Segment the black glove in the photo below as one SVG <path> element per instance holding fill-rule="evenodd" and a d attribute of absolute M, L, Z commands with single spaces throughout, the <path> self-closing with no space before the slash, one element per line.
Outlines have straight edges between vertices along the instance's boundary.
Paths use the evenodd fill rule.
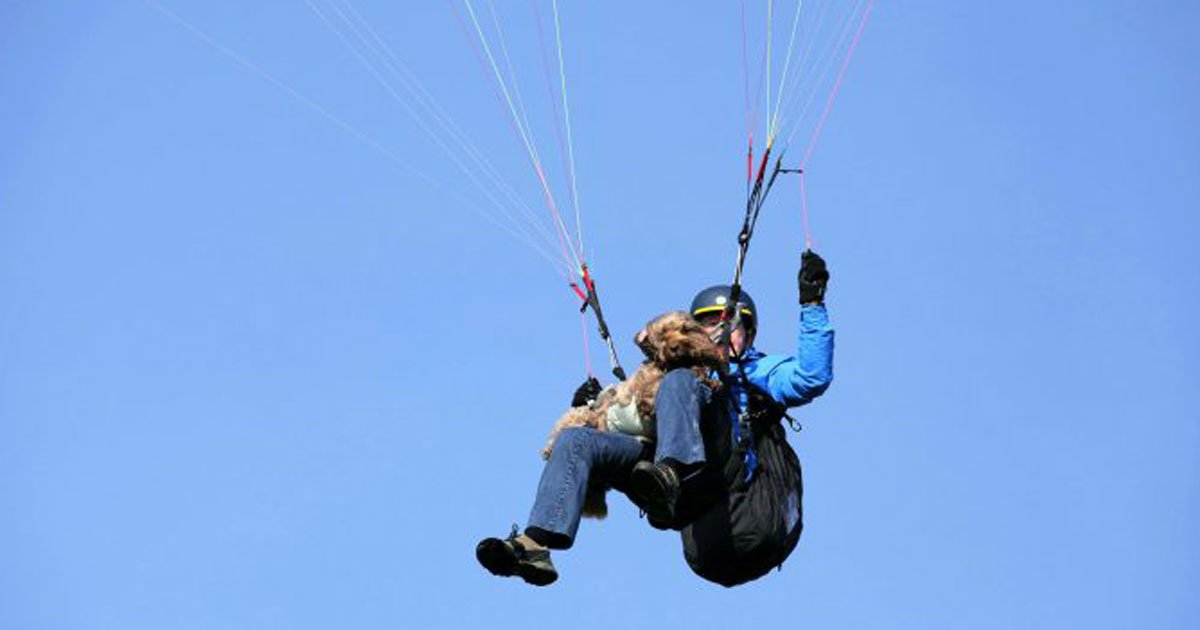
<path fill-rule="evenodd" d="M 825 261 L 817 254 L 810 250 L 805 250 L 802 255 L 801 265 L 798 276 L 799 300 L 802 305 L 822 303 L 830 275 L 826 267 Z"/>
<path fill-rule="evenodd" d="M 583 384 L 578 387 L 574 394 L 571 405 L 573 407 L 578 407 L 585 406 L 598 397 L 602 390 L 600 383 L 595 377 L 589 377 Z"/>

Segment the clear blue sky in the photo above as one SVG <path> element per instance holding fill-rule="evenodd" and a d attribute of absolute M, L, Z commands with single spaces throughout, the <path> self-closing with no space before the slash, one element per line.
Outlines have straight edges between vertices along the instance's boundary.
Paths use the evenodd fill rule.
<path fill-rule="evenodd" d="M 806 532 L 784 570 L 731 592 L 692 576 L 674 536 L 650 529 L 619 496 L 608 521 L 584 523 L 576 549 L 555 557 L 562 579 L 546 590 L 488 576 L 473 560 L 474 543 L 525 519 L 541 466 L 536 451 L 584 372 L 576 303 L 543 257 L 472 212 L 480 195 L 302 2 L 161 2 L 371 140 L 373 147 L 139 0 L 80 2 L 14 0 L 0 6 L 0 628 L 22 629 L 575 627 L 1000 628 L 1200 628 L 1200 252 L 1200 46 L 1194 33 L 1200 14 L 1195 2 L 879 2 L 807 175 L 813 236 L 834 273 L 828 303 L 838 334 L 835 386 L 801 415 L 806 430 L 792 437 L 806 468 Z M 583 226 L 610 320 L 628 363 L 635 329 L 656 313 L 685 305 L 696 288 L 729 278 L 744 191 L 743 78 L 737 3 L 561 2 Z M 355 4 L 534 208 L 540 199 L 529 169 L 447 4 L 358 0 Z M 791 179 L 772 193 L 750 253 L 746 280 L 762 311 L 761 350 L 790 351 L 795 330 L 795 272 L 802 246 L 798 189 Z M 530 41 L 528 6 L 503 2 L 514 44 Z M 537 56 L 513 59 L 530 80 L 528 99 L 547 107 Z M 415 176 L 376 147 L 416 166 Z"/>

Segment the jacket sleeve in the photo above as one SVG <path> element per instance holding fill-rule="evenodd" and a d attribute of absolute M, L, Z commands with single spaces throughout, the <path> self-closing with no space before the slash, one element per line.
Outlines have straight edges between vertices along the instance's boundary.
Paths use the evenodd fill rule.
<path fill-rule="evenodd" d="M 753 374 L 749 375 L 752 382 L 769 393 L 776 400 L 789 407 L 793 407 L 805 404 L 822 394 L 830 385 L 833 375 L 834 332 L 824 305 L 807 305 L 801 307 L 797 351 L 795 356 L 769 355 L 758 361 Z"/>

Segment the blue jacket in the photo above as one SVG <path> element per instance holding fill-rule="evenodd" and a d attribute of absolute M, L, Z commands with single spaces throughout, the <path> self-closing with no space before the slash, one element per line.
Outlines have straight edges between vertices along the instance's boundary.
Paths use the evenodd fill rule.
<path fill-rule="evenodd" d="M 832 381 L 833 372 L 832 368 L 834 341 L 834 332 L 824 305 L 807 305 L 801 307 L 797 350 L 794 356 L 779 354 L 765 354 L 753 348 L 748 349 L 741 361 L 741 365 L 749 382 L 787 407 L 796 407 L 807 403 L 823 393 Z M 734 400 L 742 399 L 740 383 L 733 382 Z M 730 371 L 730 378 L 736 381 L 738 374 L 737 365 L 733 364 Z"/>

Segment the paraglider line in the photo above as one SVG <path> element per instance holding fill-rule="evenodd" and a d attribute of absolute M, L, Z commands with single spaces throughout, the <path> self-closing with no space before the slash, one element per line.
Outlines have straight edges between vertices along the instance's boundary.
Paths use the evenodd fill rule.
<path fill-rule="evenodd" d="M 812 250 L 812 245 L 811 234 L 809 226 L 809 220 L 807 194 L 804 173 L 802 169 L 798 169 L 799 178 L 801 193 L 801 203 L 802 225 L 805 238 L 805 250 Z"/>
<path fill-rule="evenodd" d="M 780 114 L 784 91 L 787 84 L 788 73 L 793 56 L 794 46 L 802 9 L 804 4 L 803 0 L 799 0 L 793 22 L 793 25 L 789 40 L 788 48 L 783 71 L 779 83 L 779 88 L 777 93 L 774 119 L 769 122 L 770 135 L 774 135 L 778 131 Z"/>
<path fill-rule="evenodd" d="M 584 358 L 586 374 L 590 378 L 594 377 L 594 370 L 590 355 L 590 337 L 588 331 L 586 313 L 581 311 L 580 316 L 581 330 L 582 334 Z"/>
<path fill-rule="evenodd" d="M 752 147 L 753 125 L 751 114 L 752 107 L 750 97 L 748 56 L 747 43 L 748 38 L 747 31 L 746 13 L 745 0 L 741 0 L 740 6 L 741 10 L 742 44 L 742 58 L 743 74 L 745 109 L 745 117 L 746 133 L 751 139 L 750 143 Z M 751 178 L 748 174 L 748 180 Z"/>
<path fill-rule="evenodd" d="M 555 92 L 554 83 L 551 74 L 542 19 L 537 0 L 531 0 L 531 4 L 538 31 L 539 41 L 539 50 L 541 54 L 543 73 L 546 87 L 553 113 L 555 135 L 557 140 L 560 158 L 564 172 L 573 173 L 573 166 L 568 163 L 568 151 L 562 127 L 563 125 L 558 103 L 559 98 Z M 577 229 L 579 229 L 579 217 L 577 197 L 573 196 L 577 218 Z M 586 257 L 583 247 L 582 233 L 580 230 L 580 253 Z"/>
<path fill-rule="evenodd" d="M 530 139 L 521 125 L 511 97 L 502 76 L 499 71 L 490 47 L 479 23 L 469 0 L 463 0 L 488 60 L 498 87 L 502 93 L 512 118 L 512 122 L 524 144 L 529 157 L 542 188 L 549 211 L 556 226 L 561 247 L 563 251 L 564 260 L 574 260 L 577 266 L 582 265 L 578 253 L 574 251 L 574 244 L 567 234 L 567 230 L 559 212 L 554 197 L 535 150 L 530 143 Z M 456 15 L 460 15 L 456 9 Z M 568 247 L 571 251 L 568 255 Z"/>
<path fill-rule="evenodd" d="M 387 63 L 390 56 L 402 70 L 403 67 L 355 9 L 348 2 L 344 4 L 355 19 L 353 20 L 335 4 L 332 9 L 348 28 L 348 32 L 357 38 L 363 49 L 356 46 L 338 26 L 310 0 L 305 1 L 318 17 L 337 37 L 385 90 L 417 123 L 421 128 L 469 178 L 483 193 L 526 237 L 532 245 L 533 237 L 484 184 L 437 132 L 425 121 L 414 107 L 400 95 L 396 88 L 364 52 L 368 52 L 377 57 L 381 68 L 390 72 L 408 92 L 424 109 L 431 119 L 441 127 L 447 138 L 457 141 L 468 157 L 472 158 L 484 173 L 491 176 L 496 186 L 503 192 L 508 188 L 494 171 L 489 171 L 487 166 L 467 140 L 456 134 L 453 125 L 447 123 L 437 111 L 436 104 L 431 105 L 418 91 L 419 84 Z M 354 20 L 362 22 L 366 32 L 376 38 L 375 47 Z M 519 209 L 524 205 L 509 191 L 509 197 Z M 564 266 L 569 277 L 570 264 L 568 260 Z M 535 227 L 543 228 L 542 224 L 534 222 Z M 532 213 L 525 208 L 527 214 L 532 218 Z M 549 238 L 543 230 L 543 238 Z"/>
<path fill-rule="evenodd" d="M 847 51 L 833 87 L 827 100 L 816 128 L 800 163 L 802 168 L 807 164 L 828 119 L 832 106 L 841 87 L 844 76 L 860 40 L 876 0 L 869 0 L 853 39 Z"/>
<path fill-rule="evenodd" d="M 557 0 L 552 0 L 555 28 L 556 42 L 563 109 L 567 140 L 569 172 L 569 176 L 572 192 L 572 197 L 576 213 L 577 235 L 579 242 L 579 255 L 586 257 L 580 217 L 580 209 L 576 184 L 575 163 L 573 148 L 572 130 L 563 57 L 563 50 L 559 15 Z"/>

